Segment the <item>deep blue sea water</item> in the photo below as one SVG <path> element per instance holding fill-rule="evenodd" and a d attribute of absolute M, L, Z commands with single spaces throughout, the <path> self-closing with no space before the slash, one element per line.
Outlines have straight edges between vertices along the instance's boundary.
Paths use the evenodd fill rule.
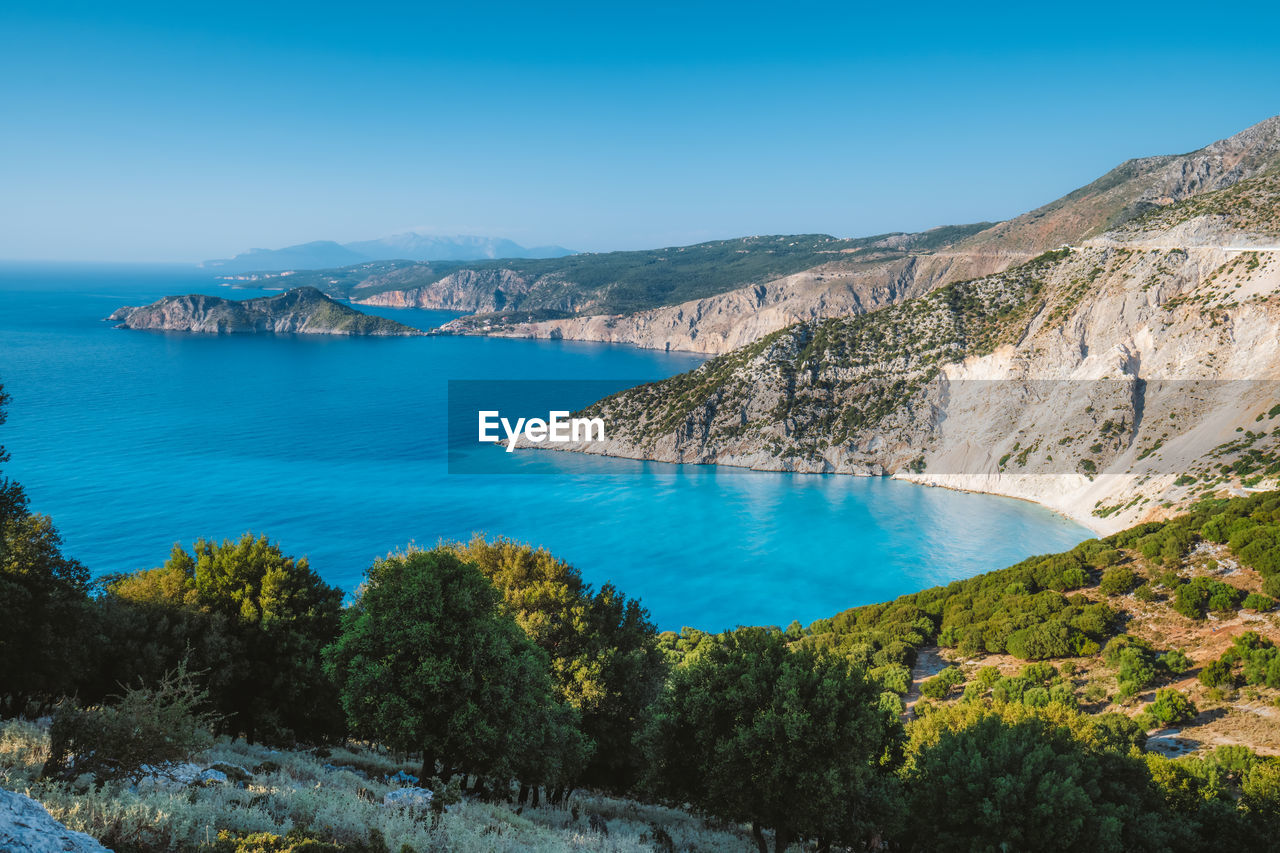
<path fill-rule="evenodd" d="M 65 267 L 0 265 L 0 381 L 13 398 L 0 440 L 14 456 L 4 472 L 25 484 L 35 510 L 53 515 L 70 553 L 99 574 L 161 564 L 174 543 L 263 531 L 346 591 L 354 590 L 371 559 L 414 541 L 424 545 L 485 531 L 547 546 L 598 585 L 608 580 L 645 603 L 661 629 L 802 622 L 1012 563 L 1031 554 L 1062 550 L 1089 536 L 1089 531 L 1033 504 L 876 479 L 768 473 L 545 453 L 500 454 L 514 472 L 535 469 L 543 474 L 450 474 L 445 461 L 445 398 L 448 379 L 656 379 L 698 365 L 696 356 L 586 343 L 465 338 L 360 339 L 294 336 L 214 336 L 117 330 L 101 319 L 123 304 L 143 304 L 168 293 L 205 292 L 235 297 L 259 294 L 219 287 L 208 275 L 187 268 Z M 424 329 L 446 320 L 445 312 L 378 310 Z"/>

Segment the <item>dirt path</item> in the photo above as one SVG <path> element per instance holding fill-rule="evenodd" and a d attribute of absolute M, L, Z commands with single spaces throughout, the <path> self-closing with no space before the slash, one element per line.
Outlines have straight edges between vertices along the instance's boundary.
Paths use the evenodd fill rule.
<path fill-rule="evenodd" d="M 934 676 L 949 664 L 941 658 L 938 647 L 928 647 L 920 649 L 917 655 L 917 660 L 911 672 L 912 681 L 904 700 L 906 709 L 903 720 L 909 720 L 914 718 L 914 706 L 921 696 L 921 686 L 924 681 Z"/>

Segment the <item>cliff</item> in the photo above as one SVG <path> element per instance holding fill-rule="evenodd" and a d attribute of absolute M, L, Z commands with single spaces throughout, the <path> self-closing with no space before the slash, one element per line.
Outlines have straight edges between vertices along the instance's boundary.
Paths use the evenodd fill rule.
<path fill-rule="evenodd" d="M 675 249 L 652 253 L 615 253 L 613 265 L 587 269 L 571 263 L 541 270 L 511 267 L 443 271 L 427 285 L 407 288 L 405 272 L 367 282 L 353 290 L 353 298 L 370 304 L 461 309 L 477 314 L 448 323 L 443 330 L 451 333 L 599 341 L 717 354 L 728 352 L 797 322 L 861 314 L 905 301 L 948 284 L 1001 271 L 1051 249 L 1092 239 L 1150 213 L 1206 193 L 1227 188 L 1272 169 L 1280 155 L 1280 116 L 1190 153 L 1130 159 L 1092 183 L 1046 205 L 1000 224 L 949 227 L 919 234 L 896 234 L 808 247 L 811 255 L 791 254 L 792 267 L 762 263 L 737 282 L 729 276 L 682 300 L 685 287 L 648 292 L 650 304 L 625 301 L 628 310 L 612 310 L 616 289 L 672 270 L 654 271 L 675 256 Z M 774 252 L 802 238 L 763 238 L 774 241 L 736 247 L 736 253 Z M 527 318 L 531 308 L 566 316 Z M 703 272 L 688 268 L 683 274 L 696 278 Z M 580 286 L 592 274 L 591 289 Z"/>
<path fill-rule="evenodd" d="M 389 319 L 368 315 L 335 301 L 314 288 L 302 287 L 276 295 L 239 301 L 197 294 L 164 297 L 151 305 L 118 309 L 107 319 L 120 322 L 117 328 L 184 331 L 224 334 L 255 333 L 280 333 L 385 336 L 411 336 L 425 333 Z"/>
<path fill-rule="evenodd" d="M 1280 466 L 1280 240 L 1280 169 L 1222 189 L 1156 208 L 1079 245 L 1049 252 L 1005 271 L 953 284 L 868 315 L 797 323 L 709 362 L 691 373 L 617 394 L 588 410 L 607 419 L 609 442 L 576 450 L 674 462 L 727 464 L 768 470 L 886 474 L 926 483 L 1033 499 L 1103 532 L 1162 515 L 1203 495 L 1273 484 Z"/>

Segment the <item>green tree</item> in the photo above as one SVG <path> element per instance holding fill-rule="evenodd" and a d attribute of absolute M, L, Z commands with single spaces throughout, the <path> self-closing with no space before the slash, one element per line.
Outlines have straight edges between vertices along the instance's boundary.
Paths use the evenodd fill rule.
<path fill-rule="evenodd" d="M 27 512 L 27 500 L 25 494 L 20 485 L 6 477 L 0 476 L 0 522 L 24 516 Z M 7 418 L 6 408 L 11 399 L 0 383 L 0 427 L 6 422 Z M 0 444 L 0 465 L 10 460 L 10 456 L 4 446 Z"/>
<path fill-rule="evenodd" d="M 335 689 L 322 669 L 321 650 L 337 636 L 343 592 L 324 583 L 304 559 L 295 560 L 266 538 L 246 534 L 237 541 L 210 542 L 198 539 L 190 553 L 176 545 L 165 566 L 112 580 L 101 609 L 111 655 L 127 654 L 128 664 L 140 670 L 133 677 L 151 678 L 190 655 L 193 668 L 208 671 L 207 686 L 213 707 L 222 717 L 225 732 L 278 741 L 325 738 L 339 733 L 342 720 Z"/>
<path fill-rule="evenodd" d="M 445 777 L 460 771 L 502 780 L 518 775 L 540 783 L 580 768 L 565 768 L 565 762 L 582 753 L 582 743 L 556 706 L 546 658 L 507 613 L 500 594 L 477 567 L 445 548 L 390 556 L 373 564 L 355 602 L 343 613 L 340 637 L 325 652 L 326 668 L 339 686 L 343 707 L 355 732 L 400 750 L 423 752 L 422 778 L 434 777 L 438 760 Z"/>
<path fill-rule="evenodd" d="M 48 516 L 19 514 L 0 521 L 0 711 L 8 715 L 26 712 L 40 713 L 59 697 L 74 690 L 78 677 L 88 668 L 83 626 L 89 611 L 88 572 L 82 564 L 63 555 L 61 538 Z"/>
<path fill-rule="evenodd" d="M 88 609 L 88 573 L 84 566 L 62 554 L 62 539 L 48 516 L 29 514 L 26 496 L 19 484 L 0 476 L 0 714 L 40 713 L 60 696 L 73 690 L 77 679 L 88 667 L 83 629 Z M 5 422 L 8 397 L 0 384 L 0 426 Z M 8 452 L 0 445 L 0 464 L 9 460 Z"/>
<path fill-rule="evenodd" d="M 657 642 L 656 629 L 637 600 L 628 599 L 608 583 L 595 592 L 573 567 L 544 550 L 501 538 L 491 542 L 477 536 L 469 544 L 449 546 L 465 561 L 475 563 L 501 593 L 508 608 L 528 636 L 549 656 L 552 675 L 559 697 L 578 712 L 581 731 L 596 746 L 580 781 L 593 787 L 622 792 L 632 787 L 639 777 L 642 759 L 637 741 L 647 710 L 662 689 L 668 668 Z"/>
<path fill-rule="evenodd" d="M 888 819 L 893 801 L 880 767 L 895 747 L 898 721 L 879 704 L 879 686 L 842 657 L 803 646 L 791 651 L 781 632 L 743 627 L 705 645 L 673 673 L 645 737 L 650 750 L 649 785 L 658 795 L 730 821 L 751 822 L 759 847 L 765 848 L 761 827 L 773 827 L 779 853 L 796 837 L 810 837 L 824 843 L 859 844 L 873 833 L 876 822 Z"/>
<path fill-rule="evenodd" d="M 1166 849 L 1167 829 L 1159 795 L 1142 762 L 1115 751 L 1113 735 L 1077 713 L 1052 705 L 1043 710 L 1017 705 L 984 706 L 976 702 L 942 708 L 913 724 L 903 776 L 912 820 L 906 836 L 913 849 L 933 851 L 1011 850 L 1038 851 L 1126 851 Z"/>

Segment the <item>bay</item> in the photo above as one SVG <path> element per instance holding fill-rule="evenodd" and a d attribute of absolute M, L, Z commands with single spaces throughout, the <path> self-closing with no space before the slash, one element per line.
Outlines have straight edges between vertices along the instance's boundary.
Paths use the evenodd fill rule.
<path fill-rule="evenodd" d="M 808 622 L 854 605 L 870 603 L 1069 547 L 1091 535 L 1085 528 L 1031 503 L 878 479 L 769 473 L 707 466 L 680 466 L 556 453 L 510 454 L 509 469 L 487 474 L 449 473 L 446 456 L 446 383 L 460 379 L 571 379 L 645 381 L 673 375 L 701 364 L 701 356 L 590 343 L 451 337 L 377 339 L 316 336 L 215 336 L 118 330 L 102 319 L 114 309 L 172 293 L 205 292 L 241 299 L 261 292 L 229 289 L 192 267 L 0 266 L 0 381 L 13 398 L 0 440 L 13 455 L 3 472 L 25 484 L 35 511 L 52 515 L 69 552 L 98 574 L 159 566 L 175 543 L 263 532 L 350 593 L 373 558 L 414 542 L 425 546 L 478 533 L 507 536 L 546 547 L 578 567 L 593 585 L 609 582 L 642 600 L 661 629 Z M 445 312 L 373 310 L 423 329 L 454 316 Z"/>

